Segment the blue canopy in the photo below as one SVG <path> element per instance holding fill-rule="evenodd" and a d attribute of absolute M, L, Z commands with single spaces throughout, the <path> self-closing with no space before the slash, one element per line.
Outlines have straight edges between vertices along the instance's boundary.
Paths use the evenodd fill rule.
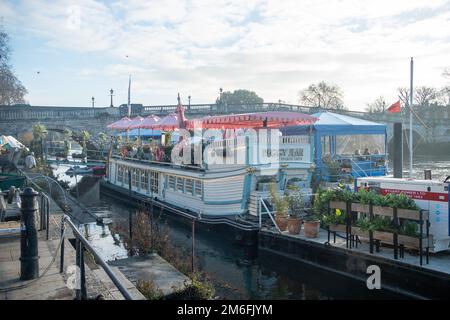
<path fill-rule="evenodd" d="M 358 134 L 385 134 L 386 130 L 386 125 L 366 120 L 325 111 L 323 111 L 311 115 L 320 119 L 310 126 L 292 126 L 281 129 L 282 135 L 294 135 L 303 134 L 309 132 L 311 128 L 319 134 L 321 135 Z"/>
<path fill-rule="evenodd" d="M 128 134 L 130 137 L 133 136 L 139 136 L 139 135 L 143 137 L 152 136 L 160 136 L 162 131 L 158 130 L 144 129 L 132 129 L 134 130 L 129 130 Z M 124 137 L 126 136 L 126 131 L 121 131 L 123 132 L 118 132 L 117 135 L 120 135 Z"/>

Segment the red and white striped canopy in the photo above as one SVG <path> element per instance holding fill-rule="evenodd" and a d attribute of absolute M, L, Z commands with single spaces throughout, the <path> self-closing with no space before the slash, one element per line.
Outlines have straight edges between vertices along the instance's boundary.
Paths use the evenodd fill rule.
<path fill-rule="evenodd" d="M 123 118 L 115 122 L 108 125 L 107 128 L 109 128 L 115 130 L 126 130 L 128 127 L 129 123 L 131 120 L 130 118 L 126 117 Z"/>
<path fill-rule="evenodd" d="M 318 120 L 317 118 L 309 115 L 296 112 L 285 112 L 272 111 L 268 112 L 239 114 L 215 116 L 191 120 L 186 123 L 188 128 L 202 127 L 200 128 L 223 129 L 254 128 L 277 128 L 294 125 L 306 125 L 311 124 Z"/>
<path fill-rule="evenodd" d="M 152 129 L 152 126 L 156 124 L 161 120 L 158 116 L 154 115 L 150 115 L 145 118 L 144 119 L 141 123 L 139 127 L 139 128 L 144 129 Z"/>
<path fill-rule="evenodd" d="M 128 123 L 128 125 L 127 129 L 134 129 L 141 128 L 141 125 L 144 119 L 143 117 L 138 116 L 134 118 Z"/>
<path fill-rule="evenodd" d="M 179 122 L 178 115 L 175 113 L 171 113 L 156 123 L 147 127 L 148 129 L 152 129 L 169 131 L 179 129 Z"/>

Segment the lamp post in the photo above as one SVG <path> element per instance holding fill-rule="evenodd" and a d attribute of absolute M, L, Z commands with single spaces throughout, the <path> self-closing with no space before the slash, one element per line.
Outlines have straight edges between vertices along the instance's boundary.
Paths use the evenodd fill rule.
<path fill-rule="evenodd" d="M 113 107 L 113 94 L 114 92 L 112 88 L 110 90 L 110 107 Z"/>
<path fill-rule="evenodd" d="M 95 104 L 95 98 L 93 97 L 91 98 L 92 102 L 92 108 L 94 108 Z"/>
<path fill-rule="evenodd" d="M 191 95 L 189 95 L 188 98 L 188 110 L 190 110 L 191 102 Z"/>

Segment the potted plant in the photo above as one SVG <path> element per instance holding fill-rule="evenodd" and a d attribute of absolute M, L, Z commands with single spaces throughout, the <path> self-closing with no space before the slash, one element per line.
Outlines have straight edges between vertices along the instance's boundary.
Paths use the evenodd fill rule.
<path fill-rule="evenodd" d="M 301 216 L 301 212 L 304 207 L 304 202 L 303 195 L 300 191 L 298 187 L 294 185 L 288 185 L 285 194 L 286 199 L 287 197 L 289 208 L 289 217 L 287 220 L 287 229 L 290 234 L 299 234 L 301 230 L 302 221 Z"/>
<path fill-rule="evenodd" d="M 257 190 L 260 191 L 268 191 L 270 188 L 271 184 L 275 183 L 275 177 L 271 176 L 263 176 L 259 178 L 257 184 Z"/>
<path fill-rule="evenodd" d="M 270 191 L 272 203 L 275 208 L 275 221 L 280 231 L 284 231 L 287 229 L 287 225 L 288 221 L 287 220 L 289 208 L 289 203 L 287 197 L 281 196 L 278 193 L 275 183 L 271 183 L 269 191 Z"/>
<path fill-rule="evenodd" d="M 304 232 L 306 237 L 311 238 L 316 238 L 319 236 L 320 220 L 316 215 L 310 215 L 306 217 L 305 217 L 303 222 L 304 226 Z"/>

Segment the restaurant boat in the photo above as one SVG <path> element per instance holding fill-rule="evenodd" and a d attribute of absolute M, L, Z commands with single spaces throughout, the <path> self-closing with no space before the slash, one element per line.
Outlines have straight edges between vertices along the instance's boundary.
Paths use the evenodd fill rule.
<path fill-rule="evenodd" d="M 141 129 L 160 130 L 164 132 L 158 144 L 153 139 L 148 145 L 141 140 L 133 145 L 129 141 L 112 149 L 108 160 L 106 180 L 108 184 L 137 193 L 149 199 L 153 198 L 180 209 L 202 217 L 228 217 L 249 213 L 258 217 L 261 208 L 260 200 L 269 196 L 269 184 L 275 183 L 279 192 L 283 192 L 289 185 L 297 185 L 307 200 L 311 191 L 310 187 L 313 168 L 312 137 L 308 134 L 284 136 L 280 133 L 279 128 L 291 125 L 310 125 L 317 119 L 312 116 L 294 112 L 270 112 L 239 114 L 207 117 L 188 121 L 184 117 L 184 108 L 179 100 L 177 111 L 162 119 L 152 116 L 133 120 L 124 118 L 108 126 L 112 130 L 122 131 Z M 175 130 L 180 137 L 177 143 L 170 145 L 170 136 Z M 183 137 L 183 131 L 191 134 Z"/>

